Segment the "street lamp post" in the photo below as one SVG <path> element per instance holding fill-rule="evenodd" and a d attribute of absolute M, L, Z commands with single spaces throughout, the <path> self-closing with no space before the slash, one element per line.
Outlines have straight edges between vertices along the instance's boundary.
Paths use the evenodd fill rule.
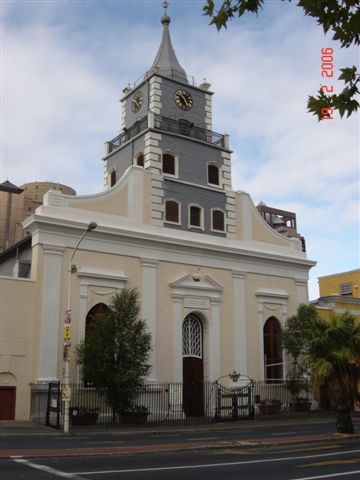
<path fill-rule="evenodd" d="M 64 351 L 63 355 L 64 361 L 64 381 L 63 388 L 64 410 L 64 433 L 69 433 L 69 419 L 70 399 L 71 395 L 70 388 L 70 363 L 71 329 L 71 285 L 72 273 L 77 272 L 76 266 L 72 264 L 75 253 L 86 234 L 98 227 L 96 222 L 89 223 L 72 252 L 69 263 L 67 282 L 67 305 L 65 313 L 64 338 Z"/>

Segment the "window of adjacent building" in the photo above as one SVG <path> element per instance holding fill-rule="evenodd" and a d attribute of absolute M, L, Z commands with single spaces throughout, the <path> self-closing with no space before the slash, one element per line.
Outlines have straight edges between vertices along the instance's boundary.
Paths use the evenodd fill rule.
<path fill-rule="evenodd" d="M 110 185 L 111 187 L 115 185 L 116 183 L 116 171 L 114 168 L 111 172 L 110 177 Z"/>
<path fill-rule="evenodd" d="M 220 210 L 213 210 L 212 213 L 212 229 L 214 230 L 221 231 L 225 231 L 224 212 Z"/>
<path fill-rule="evenodd" d="M 350 283 L 340 284 L 340 294 L 343 296 L 352 295 L 352 284 Z"/>
<path fill-rule="evenodd" d="M 266 322 L 263 329 L 264 355 L 265 379 L 267 383 L 280 383 L 283 379 L 283 356 L 281 340 L 281 329 L 280 322 L 274 317 L 270 317 Z"/>
<path fill-rule="evenodd" d="M 162 170 L 164 174 L 175 175 L 176 175 L 176 161 L 174 155 L 168 153 L 164 153 L 162 156 Z"/>
<path fill-rule="evenodd" d="M 165 221 L 168 222 L 180 224 L 179 206 L 179 203 L 173 200 L 167 200 L 165 203 Z"/>
<path fill-rule="evenodd" d="M 136 165 L 142 167 L 144 167 L 144 155 L 141 153 L 137 155 L 136 160 Z"/>
<path fill-rule="evenodd" d="M 219 179 L 219 167 L 216 165 L 212 164 L 208 164 L 208 183 L 214 185 L 219 185 L 220 180 Z"/>
<path fill-rule="evenodd" d="M 190 205 L 190 217 L 189 221 L 190 227 L 195 227 L 202 228 L 202 210 L 200 207 L 192 205 L 191 207 Z"/>

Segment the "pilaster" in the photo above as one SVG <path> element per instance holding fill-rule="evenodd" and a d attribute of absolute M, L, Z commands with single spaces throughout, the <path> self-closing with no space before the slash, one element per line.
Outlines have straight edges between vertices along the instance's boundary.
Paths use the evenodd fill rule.
<path fill-rule="evenodd" d="M 246 286 L 246 273 L 238 271 L 233 271 L 232 273 L 234 290 L 234 356 L 235 370 L 246 375 L 248 374 L 247 357 L 247 337 L 246 314 L 246 294 L 245 290 Z"/>
<path fill-rule="evenodd" d="M 173 350 L 172 367 L 173 374 L 172 376 L 173 382 L 183 382 L 182 361 L 182 335 L 183 313 L 183 296 L 172 294 L 172 326 L 173 334 L 172 332 L 173 345 L 172 352 Z"/>
<path fill-rule="evenodd" d="M 221 374 L 220 369 L 220 298 L 216 299 L 212 298 L 210 301 L 210 319 L 209 340 L 210 346 L 209 353 L 210 351 L 209 366 L 209 380 L 214 381 L 219 378 Z"/>
<path fill-rule="evenodd" d="M 144 318 L 145 318 L 148 329 L 151 334 L 152 344 L 152 350 L 150 356 L 150 363 L 152 368 L 150 374 L 151 378 L 148 380 L 156 380 L 156 334 L 157 306 L 157 269 L 158 261 L 150 259 L 141 259 L 142 269 L 142 278 L 143 282 L 142 295 L 142 313 Z"/>
<path fill-rule="evenodd" d="M 308 284 L 307 280 L 297 279 L 296 278 L 295 282 L 297 294 L 297 299 L 299 304 L 306 304 L 309 302 L 308 289 Z"/>
<path fill-rule="evenodd" d="M 37 382 L 44 383 L 58 379 L 58 363 L 59 341 L 59 334 L 60 322 L 62 318 L 61 313 L 60 297 L 61 287 L 61 271 L 64 249 L 59 247 L 54 247 L 44 246 L 43 255 L 44 268 L 43 271 L 43 280 L 42 303 L 41 317 L 39 361 L 37 378 Z"/>

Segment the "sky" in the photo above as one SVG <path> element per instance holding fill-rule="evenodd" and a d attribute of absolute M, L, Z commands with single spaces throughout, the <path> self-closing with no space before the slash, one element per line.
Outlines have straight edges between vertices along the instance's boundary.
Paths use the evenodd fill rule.
<path fill-rule="evenodd" d="M 343 83 L 332 79 L 324 82 L 321 76 L 321 48 L 334 48 L 334 79 L 341 75 L 338 69 L 359 64 L 358 51 L 355 47 L 343 49 L 292 1 L 268 0 L 258 16 L 249 14 L 230 23 L 228 29 L 218 32 L 201 12 L 206 0 L 169 0 L 171 38 L 180 64 L 199 86 L 206 77 L 213 92 L 213 131 L 231 135 L 233 189 L 249 192 L 255 205 L 262 201 L 269 206 L 296 212 L 298 231 L 305 237 L 308 258 L 318 263 L 310 272 L 309 292 L 310 300 L 319 297 L 317 277 L 359 268 L 359 115 L 342 120 L 336 113 L 333 120 L 318 122 L 316 117 L 306 112 L 307 96 L 315 94 L 321 85 L 333 85 L 335 93 L 343 89 Z M 118 135 L 121 128 L 120 98 L 126 85 L 140 79 L 151 66 L 161 41 L 162 29 L 160 18 L 163 13 L 162 0 L 1 0 L 1 181 L 8 180 L 17 185 L 34 181 L 55 181 L 71 186 L 81 195 L 103 191 L 103 167 L 104 143 Z"/>

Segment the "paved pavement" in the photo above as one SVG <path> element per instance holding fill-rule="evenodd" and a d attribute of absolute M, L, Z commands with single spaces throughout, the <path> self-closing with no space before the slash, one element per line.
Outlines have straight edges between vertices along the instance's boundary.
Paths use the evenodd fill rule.
<path fill-rule="evenodd" d="M 99 455 L 159 452 L 167 452 L 193 449 L 242 447 L 271 446 L 324 442 L 355 439 L 360 440 L 360 432 L 356 432 L 352 435 L 331 432 L 308 435 L 298 435 L 290 437 L 286 435 L 266 436 L 261 429 L 265 422 L 257 422 L 251 421 L 250 425 L 255 428 L 259 427 L 259 437 L 248 439 L 244 438 L 235 440 L 206 440 L 197 442 L 167 443 L 157 443 L 154 439 L 154 444 L 138 446 L 121 446 L 68 448 L 28 448 L 24 449 L 0 450 L 0 458 L 7 458 L 22 457 L 27 458 L 38 457 L 90 456 Z M 9 436 L 57 436 L 65 435 L 61 431 L 48 427 L 27 422 L 15 421 L 0 421 L 0 437 L 3 439 Z M 172 432 L 213 432 L 239 429 L 239 425 L 235 423 L 221 423 L 217 424 L 180 427 L 176 429 L 159 429 L 157 433 Z M 317 423 L 335 422 L 334 416 L 316 418 L 284 418 L 272 421 L 274 426 L 284 425 L 293 426 L 306 422 Z M 103 432 L 94 432 L 83 431 L 79 432 L 70 432 L 71 436 L 100 436 Z M 135 432 L 133 431 L 117 431 L 112 434 L 125 437 Z M 135 434 L 142 434 L 139 430 Z M 149 430 L 142 431 L 148 434 Z M 268 427 L 271 422 L 267 422 Z M 245 421 L 240 423 L 244 425 Z"/>

